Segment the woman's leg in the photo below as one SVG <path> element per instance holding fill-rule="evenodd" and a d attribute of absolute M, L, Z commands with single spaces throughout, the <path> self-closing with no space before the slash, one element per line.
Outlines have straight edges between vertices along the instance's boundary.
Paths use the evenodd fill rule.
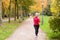
<path fill-rule="evenodd" d="M 36 30 L 36 36 L 38 36 L 39 26 L 40 25 L 37 25 Z"/>
<path fill-rule="evenodd" d="M 35 33 L 36 36 L 36 28 L 37 30 L 36 26 L 37 25 L 34 25 Z"/>

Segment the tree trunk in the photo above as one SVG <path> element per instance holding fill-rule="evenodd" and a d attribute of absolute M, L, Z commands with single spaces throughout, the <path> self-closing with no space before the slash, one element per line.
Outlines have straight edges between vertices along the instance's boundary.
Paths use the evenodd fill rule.
<path fill-rule="evenodd" d="M 3 1 L 2 4 L 2 18 L 4 18 L 4 10 L 5 12 L 4 8 Z"/>
<path fill-rule="evenodd" d="M 9 24 L 10 22 L 10 8 L 9 10 Z"/>
<path fill-rule="evenodd" d="M 0 27 L 2 24 L 2 0 L 0 0 Z"/>
<path fill-rule="evenodd" d="M 11 10 L 11 0 L 10 0 L 9 11 L 9 22 L 10 24 L 10 20 Z"/>
<path fill-rule="evenodd" d="M 26 17 L 28 17 L 28 14 L 26 10 L 25 11 Z"/>
<path fill-rule="evenodd" d="M 22 4 L 20 4 L 21 6 L 20 7 L 21 13 L 20 14 L 22 19 Z"/>
<path fill-rule="evenodd" d="M 18 7 L 18 2 L 16 2 L 17 4 L 17 19 L 19 19 Z"/>
<path fill-rule="evenodd" d="M 17 4 L 16 6 L 17 2 L 16 4 L 17 0 L 15 0 L 15 20 L 16 22 L 16 17 L 17 11 L 16 13 L 17 6 L 16 8 Z"/>
<path fill-rule="evenodd" d="M 27 17 L 27 13 L 25 9 L 24 12 L 24 16 Z"/>
<path fill-rule="evenodd" d="M 23 13 L 23 18 L 24 16 L 24 9 L 22 15 Z"/>

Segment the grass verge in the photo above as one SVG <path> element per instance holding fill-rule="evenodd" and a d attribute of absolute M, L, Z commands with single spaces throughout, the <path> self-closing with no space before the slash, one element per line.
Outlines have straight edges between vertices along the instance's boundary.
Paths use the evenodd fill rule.
<path fill-rule="evenodd" d="M 0 40 L 3 40 L 8 37 L 13 33 L 15 29 L 19 27 L 19 23 L 17 21 L 13 21 L 10 23 L 7 22 L 3 23 L 3 24 L 0 28 Z"/>
<path fill-rule="evenodd" d="M 40 24 L 40 28 L 46 33 L 48 38 L 50 38 L 52 36 L 52 32 L 50 28 L 49 23 L 50 16 L 43 16 L 43 24 L 44 25 Z M 42 16 L 40 16 L 41 22 L 42 24 Z"/>

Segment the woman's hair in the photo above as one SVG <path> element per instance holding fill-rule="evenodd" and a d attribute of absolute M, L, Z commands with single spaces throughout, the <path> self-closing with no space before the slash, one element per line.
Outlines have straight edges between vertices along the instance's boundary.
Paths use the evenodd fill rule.
<path fill-rule="evenodd" d="M 39 16 L 39 13 L 35 13 L 35 16 Z"/>

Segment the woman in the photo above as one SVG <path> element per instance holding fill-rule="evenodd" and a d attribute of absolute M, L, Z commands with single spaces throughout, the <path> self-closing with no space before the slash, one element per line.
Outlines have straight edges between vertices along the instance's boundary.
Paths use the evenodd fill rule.
<path fill-rule="evenodd" d="M 35 31 L 35 35 L 38 36 L 39 25 L 40 21 L 39 16 L 38 18 L 38 13 L 36 13 L 34 18 L 33 19 Z"/>

